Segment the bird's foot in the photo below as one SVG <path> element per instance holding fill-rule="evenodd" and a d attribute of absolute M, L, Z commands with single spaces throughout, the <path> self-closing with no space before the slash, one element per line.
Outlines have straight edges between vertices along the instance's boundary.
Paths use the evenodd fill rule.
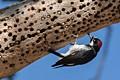
<path fill-rule="evenodd" d="M 78 34 L 73 36 L 77 39 L 75 40 L 73 45 L 77 44 L 78 36 Z"/>

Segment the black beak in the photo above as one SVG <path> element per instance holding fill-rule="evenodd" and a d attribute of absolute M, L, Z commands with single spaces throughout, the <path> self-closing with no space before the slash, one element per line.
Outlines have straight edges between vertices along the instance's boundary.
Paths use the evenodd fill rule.
<path fill-rule="evenodd" d="M 91 33 L 87 33 L 91 40 L 92 40 L 93 36 L 91 35 L 89 34 Z"/>

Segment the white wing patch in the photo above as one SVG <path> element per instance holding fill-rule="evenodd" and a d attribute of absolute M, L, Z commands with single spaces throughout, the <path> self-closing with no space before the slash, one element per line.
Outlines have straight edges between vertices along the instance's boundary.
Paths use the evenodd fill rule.
<path fill-rule="evenodd" d="M 72 64 L 68 64 L 66 65 L 72 66 L 76 64 L 74 63 L 70 63 Z"/>

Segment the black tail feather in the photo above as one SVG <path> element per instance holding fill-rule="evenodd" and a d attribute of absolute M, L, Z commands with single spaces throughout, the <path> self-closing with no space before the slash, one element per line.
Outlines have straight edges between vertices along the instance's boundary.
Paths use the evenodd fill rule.
<path fill-rule="evenodd" d="M 51 66 L 52 67 L 59 66 L 56 64 L 56 63 Z"/>
<path fill-rule="evenodd" d="M 59 53 L 54 51 L 54 50 L 49 49 L 48 51 L 51 53 L 53 53 L 55 55 L 63 58 L 64 56 Z"/>

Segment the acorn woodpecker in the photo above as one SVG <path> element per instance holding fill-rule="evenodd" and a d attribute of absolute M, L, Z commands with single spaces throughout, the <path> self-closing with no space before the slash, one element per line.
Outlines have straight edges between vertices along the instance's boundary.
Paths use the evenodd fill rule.
<path fill-rule="evenodd" d="M 66 66 L 70 66 L 81 65 L 87 63 L 96 57 L 96 56 L 102 45 L 102 41 L 96 37 L 92 36 L 88 33 L 88 35 L 90 38 L 90 44 L 81 45 L 77 44 L 77 38 L 74 43 L 69 49 L 66 53 L 67 54 L 61 54 L 50 49 L 49 52 L 50 52 L 60 57 L 60 59 L 53 65 L 51 66 L 57 68 Z"/>

